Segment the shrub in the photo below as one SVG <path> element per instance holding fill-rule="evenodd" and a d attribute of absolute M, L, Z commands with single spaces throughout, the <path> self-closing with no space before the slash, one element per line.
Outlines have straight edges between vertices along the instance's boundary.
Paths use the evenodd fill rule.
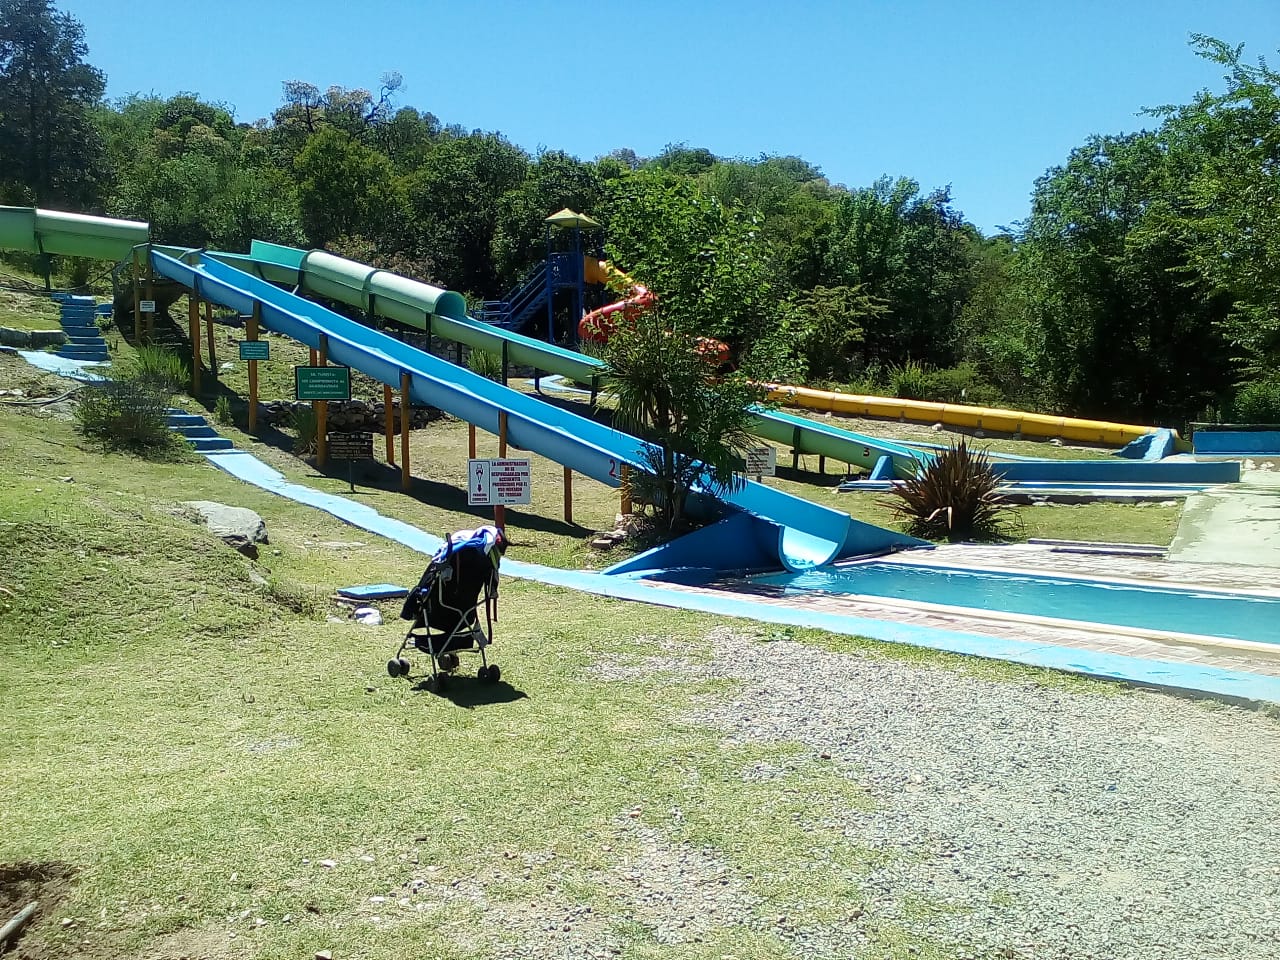
<path fill-rule="evenodd" d="M 1280 377 L 1248 383 L 1242 386 L 1235 398 L 1233 405 L 1233 419 L 1238 423 L 1280 424 Z"/>
<path fill-rule="evenodd" d="M 317 448 L 317 422 L 314 410 L 311 406 L 294 407 L 291 417 L 291 425 L 296 434 L 294 445 L 294 453 L 300 455 L 305 455 L 315 452 Z"/>
<path fill-rule="evenodd" d="M 214 411 L 215 418 L 219 424 L 226 425 L 232 425 L 233 419 L 229 397 L 223 393 L 216 399 Z"/>
<path fill-rule="evenodd" d="M 913 360 L 907 360 L 903 364 L 891 366 L 887 372 L 888 381 L 893 396 L 900 399 L 923 400 L 927 399 L 928 383 L 928 369 L 923 365 Z"/>
<path fill-rule="evenodd" d="M 190 381 L 190 360 L 178 353 L 165 347 L 157 346 L 142 346 L 138 350 L 133 370 L 129 374 L 130 379 L 152 384 L 159 391 L 167 395 L 182 392 Z"/>
<path fill-rule="evenodd" d="M 920 471 L 917 477 L 906 481 L 894 488 L 895 500 L 890 503 L 899 519 L 905 521 L 909 533 L 929 539 L 944 539 L 954 542 L 965 540 L 999 540 L 1006 536 L 1016 517 L 1001 496 L 996 492 L 999 482 L 985 451 L 972 452 L 962 438 L 956 445 L 940 453 Z"/>
<path fill-rule="evenodd" d="M 937 402 L 983 406 L 993 406 L 1004 402 L 1004 397 L 998 388 L 985 381 L 976 367 L 967 362 L 954 367 L 927 371 L 925 375 L 924 399 Z"/>
<path fill-rule="evenodd" d="M 499 380 L 502 375 L 502 363 L 499 355 L 484 350 L 472 349 L 468 353 L 467 366 L 473 372 L 490 380 Z"/>
<path fill-rule="evenodd" d="M 168 429 L 168 394 L 157 388 L 154 383 L 144 379 L 126 377 L 121 379 L 97 381 L 86 385 L 79 391 L 75 414 L 79 430 L 86 436 L 100 442 L 109 448 L 127 450 L 144 456 L 166 458 L 174 456 L 183 448 L 182 440 Z"/>
<path fill-rule="evenodd" d="M 846 384 L 832 386 L 833 390 L 868 396 L 881 396 L 890 389 L 886 384 L 886 373 L 877 362 L 864 367 Z"/>

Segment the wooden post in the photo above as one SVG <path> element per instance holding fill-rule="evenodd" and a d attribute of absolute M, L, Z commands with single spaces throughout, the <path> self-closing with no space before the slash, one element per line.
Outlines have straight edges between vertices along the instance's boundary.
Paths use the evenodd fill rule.
<path fill-rule="evenodd" d="M 256 434 L 258 398 L 258 361 L 254 359 L 249 359 L 248 366 L 249 405 L 248 414 L 248 430 L 250 434 Z M 251 315 L 247 318 L 247 332 L 249 341 L 256 342 L 259 337 L 259 322 L 261 310 L 260 302 L 254 301 Z"/>
<path fill-rule="evenodd" d="M 394 392 L 392 386 L 384 384 L 383 390 L 384 406 L 384 424 L 387 464 L 395 465 L 395 442 L 394 419 Z"/>
<path fill-rule="evenodd" d="M 620 513 L 625 516 L 630 515 L 632 510 L 629 487 L 630 467 L 626 464 L 622 464 L 620 472 Z"/>
<path fill-rule="evenodd" d="M 327 460 L 327 400 L 314 401 L 316 420 L 317 462 L 319 467 L 324 468 Z M 318 366 L 327 367 L 328 341 L 327 335 L 322 333 L 319 337 Z"/>
<path fill-rule="evenodd" d="M 476 428 L 474 424 L 468 424 L 469 432 L 469 459 L 476 459 Z"/>
<path fill-rule="evenodd" d="M 406 491 L 410 489 L 411 480 L 410 467 L 409 444 L 410 414 L 410 375 L 406 372 L 401 372 L 401 455 L 402 489 Z"/>
<path fill-rule="evenodd" d="M 213 317 L 213 302 L 206 300 L 204 306 L 206 325 L 206 340 L 211 377 L 216 381 L 218 380 L 218 370 L 215 345 Z"/>
<path fill-rule="evenodd" d="M 506 411 L 499 411 L 498 416 L 499 440 L 499 458 L 504 460 L 507 456 L 507 438 L 508 416 Z M 494 508 L 494 525 L 500 529 L 505 529 L 505 505 L 497 504 Z"/>
<path fill-rule="evenodd" d="M 153 270 L 151 258 L 151 247 L 148 243 L 144 273 L 145 281 L 145 299 L 154 303 L 155 295 L 153 279 Z M 154 322 L 155 314 L 154 310 L 147 314 L 146 325 L 146 337 L 148 345 L 154 341 Z"/>
<path fill-rule="evenodd" d="M 189 314 L 189 337 L 192 355 L 192 390 L 193 396 L 198 396 L 200 392 L 201 380 L 202 355 L 200 339 L 200 298 L 193 288 L 188 294 Z"/>
<path fill-rule="evenodd" d="M 572 479 L 572 469 L 566 466 L 563 469 L 564 518 L 567 523 L 573 523 L 573 502 Z"/>
<path fill-rule="evenodd" d="M 140 276 L 141 268 L 138 258 L 138 253 L 135 247 L 132 253 L 134 329 L 135 345 L 140 345 L 142 334 L 141 303 L 141 280 Z"/>

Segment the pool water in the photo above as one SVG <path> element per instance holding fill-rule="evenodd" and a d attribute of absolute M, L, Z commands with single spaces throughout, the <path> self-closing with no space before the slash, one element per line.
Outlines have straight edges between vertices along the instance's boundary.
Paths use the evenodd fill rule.
<path fill-rule="evenodd" d="M 815 591 L 889 598 L 996 612 L 1131 627 L 1159 633 L 1181 633 L 1280 644 L 1280 597 L 1180 590 L 1171 588 L 1058 577 L 874 562 L 753 578 L 753 582 L 783 586 L 789 591 Z"/>

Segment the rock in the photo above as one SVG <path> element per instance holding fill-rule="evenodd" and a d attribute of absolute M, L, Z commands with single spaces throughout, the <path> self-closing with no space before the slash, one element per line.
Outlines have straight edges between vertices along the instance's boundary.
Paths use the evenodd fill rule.
<path fill-rule="evenodd" d="M 41 349 L 51 346 L 57 346 L 66 343 L 67 338 L 65 332 L 61 330 L 47 330 L 29 330 L 30 342 L 33 349 Z"/>
<path fill-rule="evenodd" d="M 23 348 L 24 349 L 30 347 L 31 343 L 31 339 L 29 331 L 0 326 L 0 344 L 11 347 Z"/>
<path fill-rule="evenodd" d="M 360 607 L 355 610 L 353 615 L 355 620 L 363 625 L 378 626 L 382 624 L 383 620 L 380 612 L 377 608 L 369 607 Z"/>
<path fill-rule="evenodd" d="M 332 951 L 326 948 L 325 950 L 317 951 L 314 956 L 314 960 L 332 960 L 333 956 Z"/>
<path fill-rule="evenodd" d="M 265 522 L 257 513 L 246 508 L 234 507 L 210 501 L 185 501 L 182 506 L 195 512 L 210 531 L 239 552 L 251 559 L 256 559 L 258 555 L 257 545 L 269 543 Z"/>

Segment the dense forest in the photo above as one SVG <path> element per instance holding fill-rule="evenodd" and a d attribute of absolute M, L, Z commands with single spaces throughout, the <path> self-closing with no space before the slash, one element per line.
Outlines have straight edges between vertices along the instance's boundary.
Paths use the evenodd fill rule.
<path fill-rule="evenodd" d="M 0 0 L 0 201 L 149 220 L 157 242 L 240 250 L 253 238 L 328 249 L 483 299 L 499 297 L 545 256 L 543 218 L 566 205 L 603 223 L 606 255 L 658 293 L 670 323 L 729 342 L 743 371 L 767 378 L 958 402 L 1009 405 L 1074 415 L 1180 425 L 1189 419 L 1228 418 L 1280 422 L 1280 75 L 1227 42 L 1195 36 L 1188 51 L 1222 66 L 1225 92 L 1188 92 L 1188 103 L 1149 110 L 1147 130 L 1093 136 L 1035 181 L 1029 217 L 1010 232 L 988 237 L 965 220 L 946 187 L 930 189 L 902 176 L 853 187 L 830 183 L 817 165 L 795 156 L 719 157 L 706 149 L 675 143 L 651 158 L 623 148 L 587 161 L 550 148 L 531 155 L 495 131 L 471 130 L 399 101 L 399 75 L 388 73 L 372 91 L 285 80 L 279 105 L 269 118 L 242 123 L 210 92 L 104 101 L 105 75 L 89 63 L 83 27 L 48 0 Z"/>

